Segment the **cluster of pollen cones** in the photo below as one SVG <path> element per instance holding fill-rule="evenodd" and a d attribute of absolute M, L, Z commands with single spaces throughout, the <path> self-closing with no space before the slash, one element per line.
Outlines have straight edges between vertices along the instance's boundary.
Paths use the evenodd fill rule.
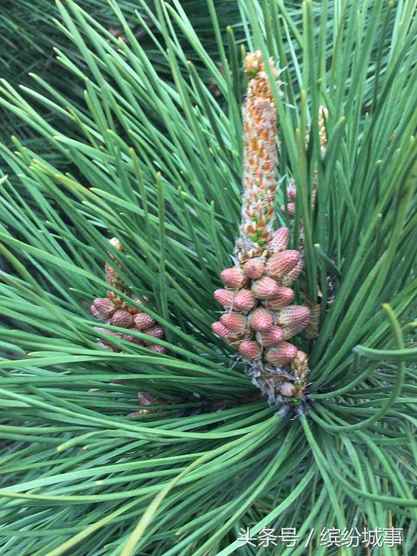
<path fill-rule="evenodd" d="M 141 312 L 135 307 L 130 307 L 111 292 L 109 292 L 105 298 L 98 298 L 94 300 L 90 308 L 92 315 L 99 320 L 112 325 L 122 328 L 126 328 L 126 333 L 121 333 L 102 328 L 95 329 L 98 331 L 110 337 L 100 342 L 101 347 L 117 350 L 117 348 L 111 341 L 111 337 L 118 337 L 130 342 L 140 345 L 149 347 L 152 351 L 163 353 L 166 351 L 164 347 L 156 344 L 153 344 L 151 340 L 141 340 L 129 334 L 129 330 L 138 331 L 152 337 L 160 339 L 164 337 L 164 331 L 147 313 Z"/>
<path fill-rule="evenodd" d="M 145 312 L 141 311 L 136 307 L 130 306 L 121 299 L 114 292 L 109 291 L 106 297 L 102 298 L 96 298 L 90 306 L 90 312 L 98 320 L 117 327 L 126 329 L 126 333 L 122 333 L 103 328 L 96 328 L 97 332 L 101 333 L 107 337 L 99 342 L 100 347 L 118 352 L 118 346 L 111 341 L 111 338 L 120 338 L 138 345 L 144 346 L 157 353 L 164 353 L 167 351 L 163 346 L 153 343 L 151 338 L 163 339 L 164 335 L 164 329 L 160 326 Z M 127 291 L 113 266 L 105 265 L 106 280 L 109 285 L 123 291 Z M 142 340 L 128 333 L 130 331 L 137 331 L 152 337 L 148 340 Z M 123 249 L 119 241 L 115 238 L 109 241 L 119 252 Z M 144 306 L 144 300 L 135 299 L 136 304 Z"/>
<path fill-rule="evenodd" d="M 214 297 L 225 309 L 219 320 L 212 325 L 213 332 L 238 351 L 243 358 L 252 362 L 250 374 L 258 386 L 265 391 L 265 380 L 270 380 L 265 392 L 273 401 L 278 394 L 285 397 L 302 397 L 304 393 L 307 368 L 307 356 L 288 340 L 304 330 L 309 325 L 310 311 L 306 306 L 293 304 L 294 292 L 291 286 L 302 271 L 303 263 L 299 250 L 288 250 L 288 228 L 282 227 L 275 231 L 263 255 L 247 259 L 244 263 L 224 270 L 220 275 L 225 287 L 214 292 Z"/>
<path fill-rule="evenodd" d="M 268 73 L 261 51 L 247 54 L 244 67 L 249 80 L 247 94 L 243 108 L 244 154 L 242 214 L 240 233 L 235 246 L 234 266 L 223 271 L 220 276 L 225 288 L 215 290 L 214 297 L 225 309 L 219 320 L 212 325 L 213 332 L 238 351 L 248 363 L 246 370 L 253 382 L 272 405 L 279 405 L 286 401 L 304 400 L 307 385 L 308 367 L 308 356 L 289 341 L 308 326 L 310 319 L 309 307 L 294 304 L 295 295 L 292 286 L 299 276 L 304 266 L 300 250 L 288 249 L 289 230 L 285 226 L 275 230 L 275 213 L 274 209 L 278 180 L 276 175 L 278 163 L 278 131 L 277 112 L 268 74 L 278 78 L 279 72 L 270 58 Z"/>

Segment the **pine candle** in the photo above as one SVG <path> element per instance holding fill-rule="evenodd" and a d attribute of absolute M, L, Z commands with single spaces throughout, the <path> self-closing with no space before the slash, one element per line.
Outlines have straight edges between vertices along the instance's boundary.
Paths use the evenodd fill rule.
<path fill-rule="evenodd" d="M 126 334 L 111 331 L 107 329 L 101 328 L 95 330 L 106 335 L 110 338 L 99 341 L 100 347 L 118 352 L 118 347 L 110 340 L 111 336 L 120 338 L 138 345 L 144 346 L 153 351 L 161 354 L 166 352 L 166 348 L 149 340 L 141 340 L 129 334 L 129 330 L 136 330 L 149 336 L 160 339 L 164 337 L 164 330 L 147 313 L 140 311 L 137 307 L 129 305 L 117 296 L 112 291 L 108 291 L 106 297 L 95 299 L 90 307 L 90 311 L 95 318 L 102 321 L 120 328 L 126 328 Z M 107 264 L 105 266 L 106 282 L 112 287 L 124 292 L 128 293 L 129 289 L 121 280 L 115 268 L 116 262 L 114 266 Z M 110 242 L 118 251 L 122 251 L 123 247 L 117 238 L 111 238 Z M 137 304 L 144 306 L 144 300 L 140 299 L 135 299 Z"/>
<path fill-rule="evenodd" d="M 285 226 L 274 230 L 274 203 L 277 189 L 278 135 L 276 108 L 260 51 L 247 54 L 245 61 L 245 71 L 249 78 L 247 97 L 243 106 L 244 146 L 243 192 L 240 233 L 235 248 L 234 266 L 226 269 L 219 275 L 225 287 L 214 291 L 214 297 L 225 309 L 219 320 L 212 325 L 213 332 L 238 351 L 240 355 L 247 363 L 246 369 L 253 382 L 273 406 L 304 401 L 307 384 L 308 366 L 308 356 L 288 341 L 307 327 L 310 319 L 310 310 L 305 306 L 293 304 L 295 295 L 291 287 L 304 268 L 300 250 L 288 249 L 289 231 Z M 270 66 L 275 76 L 279 74 L 270 60 Z"/>

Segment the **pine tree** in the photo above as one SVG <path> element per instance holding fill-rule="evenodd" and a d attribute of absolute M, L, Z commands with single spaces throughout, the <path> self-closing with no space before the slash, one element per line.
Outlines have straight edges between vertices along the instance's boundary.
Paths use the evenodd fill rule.
<path fill-rule="evenodd" d="M 167 72 L 160 73 L 116 2 L 110 2 L 124 37 L 114 36 L 72 0 L 58 3 L 62 30 L 79 52 L 75 61 L 61 51 L 57 59 L 85 94 L 82 106 L 38 76 L 35 86 L 20 90 L 3 80 L 0 89 L 0 106 L 32 129 L 35 136 L 48 145 L 48 157 L 15 138 L 13 147 L 0 145 L 8 175 L 3 175 L 0 226 L 1 386 L 1 549 L 10 556 L 88 556 L 261 554 L 273 550 L 282 555 L 356 555 L 355 537 L 363 550 L 371 550 L 376 534 L 387 536 L 381 555 L 411 554 L 417 545 L 415 468 L 417 463 L 416 420 L 417 178 L 417 83 L 413 76 L 417 51 L 415 2 L 322 2 L 320 10 L 308 0 L 295 13 L 282 2 L 239 2 L 245 49 L 229 30 L 225 42 L 213 2 L 209 4 L 222 69 L 205 48 L 178 1 L 155 4 L 155 47 Z M 288 229 L 288 248 L 304 260 L 287 306 L 307 306 L 316 319 L 315 333 L 298 330 L 291 340 L 309 359 L 303 411 L 285 411 L 267 400 L 246 374 L 248 364 L 233 345 L 212 333 L 211 323 L 237 324 L 226 318 L 212 293 L 223 288 L 228 295 L 244 286 L 223 272 L 247 246 L 242 237 L 266 247 L 277 229 Z M 252 74 L 242 71 L 248 51 L 261 63 L 278 150 L 262 164 L 276 164 L 274 198 L 263 197 L 255 228 L 241 226 L 241 215 L 252 218 L 241 185 L 245 167 L 242 109 Z M 98 299 L 116 300 L 129 315 L 146 314 L 165 333 L 150 337 L 144 326 L 119 318 Z M 269 283 L 254 286 L 255 297 L 262 303 Z M 264 539 L 275 531 L 277 547 L 267 548 Z M 270 229 L 262 216 L 275 218 Z M 192 48 L 197 65 L 185 54 Z M 57 117 L 46 118 L 42 106 Z"/>

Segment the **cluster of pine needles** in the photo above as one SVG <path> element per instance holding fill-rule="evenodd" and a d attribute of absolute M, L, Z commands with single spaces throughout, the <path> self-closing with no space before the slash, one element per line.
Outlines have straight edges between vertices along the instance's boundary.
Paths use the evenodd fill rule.
<path fill-rule="evenodd" d="M 381 1 L 183 0 L 57 0 L 15 0 L 1 10 L 2 50 L 0 169 L 0 552 L 8 556 L 212 556 L 270 554 L 285 556 L 415 555 L 417 547 L 417 145 L 417 10 L 415 0 Z M 210 329 L 221 313 L 212 293 L 222 286 L 218 273 L 229 266 L 240 223 L 242 166 L 242 105 L 247 85 L 242 63 L 247 52 L 257 51 L 280 68 L 278 85 L 267 63 L 280 131 L 276 218 L 278 226 L 289 226 L 287 189 L 293 179 L 297 185 L 295 213 L 291 220 L 290 249 L 303 242 L 304 270 L 301 293 L 322 306 L 318 337 L 302 341 L 309 358 L 309 411 L 298 416 L 280 413 L 268 405 L 245 373 L 245 362 Z M 115 264 L 127 291 L 111 286 L 114 295 L 130 306 L 146 298 L 146 311 L 165 333 L 153 342 L 166 349 L 150 350 L 146 343 L 125 340 L 122 327 L 97 323 L 89 309 L 94 298 L 104 298 L 109 289 L 103 268 Z M 401 543 L 375 546 L 323 542 L 325 528 L 340 532 L 401 530 Z M 251 540 L 267 530 L 296 532 L 298 542 L 261 547 Z M 327 150 L 322 157 L 317 115 L 321 105 L 327 106 Z M 100 347 L 106 328 L 115 332 L 116 350 Z M 124 247 L 120 252 L 108 243 L 115 236 Z"/>

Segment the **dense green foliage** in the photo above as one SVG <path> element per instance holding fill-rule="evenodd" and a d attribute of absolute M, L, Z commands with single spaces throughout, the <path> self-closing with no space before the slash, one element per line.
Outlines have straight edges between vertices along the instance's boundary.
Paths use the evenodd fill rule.
<path fill-rule="evenodd" d="M 81 68 L 85 63 L 81 54 L 73 45 L 70 37 L 61 31 L 55 23 L 60 14 L 54 0 L 4 0 L 0 17 L 0 75 L 15 86 L 30 83 L 30 73 L 35 73 L 47 79 L 49 84 L 64 94 L 81 109 L 83 90 L 81 84 L 72 78 L 72 74 L 56 63 L 55 54 L 56 49 L 64 51 L 67 56 Z M 144 27 L 136 16 L 136 12 L 140 11 L 151 34 L 159 34 L 152 17 L 155 10 L 155 4 L 153 0 L 142 4 L 133 0 L 118 0 L 117 5 L 122 11 L 132 31 L 145 49 L 155 68 L 169 78 L 169 69 L 156 48 L 150 33 L 145 32 Z M 217 51 L 207 5 L 198 0 L 187 0 L 182 3 L 186 14 L 190 17 L 198 29 L 199 36 L 206 48 L 215 56 Z M 100 0 L 78 0 L 77 5 L 82 8 L 105 28 L 116 36 L 122 35 L 119 21 L 108 3 Z M 1 136 L 5 141 L 12 132 L 24 140 L 29 141 L 39 149 L 43 145 L 27 126 L 22 126 L 21 122 L 6 111 L 1 111 L 2 123 Z M 221 20 L 221 29 L 225 30 L 229 24 L 239 33 L 239 11 L 236 3 L 222 0 L 216 4 Z M 44 116 L 52 119 L 56 114 L 45 109 Z M 188 56 L 193 57 L 192 49 L 188 49 Z"/>
<path fill-rule="evenodd" d="M 0 547 L 10 556 L 176 554 L 196 556 L 267 553 L 236 542 L 240 530 L 250 527 L 254 534 L 266 527 L 296 527 L 302 539 L 316 529 L 309 554 L 356 554 L 353 549 L 329 552 L 316 538 L 321 528 L 403 527 L 406 542 L 401 549 L 383 547 L 383 555 L 412 554 L 417 544 L 416 501 L 417 348 L 413 342 L 417 300 L 417 109 L 417 82 L 412 76 L 417 54 L 415 2 L 322 2 L 319 9 L 307 0 L 301 8 L 286 8 L 283 2 L 239 2 L 247 50 L 261 49 L 284 69 L 275 88 L 280 130 L 280 171 L 283 186 L 293 176 L 298 186 L 296 223 L 304 222 L 306 266 L 305 287 L 311 299 L 321 298 L 325 307 L 319 338 L 310 344 L 312 409 L 305 416 L 292 420 L 280 417 L 265 404 L 242 371 L 242 362 L 209 330 L 219 311 L 211 293 L 219 285 L 218 272 L 229 263 L 239 222 L 242 137 L 241 106 L 245 85 L 242 69 L 242 51 L 232 28 L 223 33 L 212 0 L 208 4 L 218 53 L 208 52 L 179 2 L 159 3 L 139 24 L 155 42 L 151 53 L 128 25 L 118 2 L 110 2 L 124 39 L 115 36 L 71 0 L 58 3 L 60 18 L 57 28 L 73 45 L 59 52 L 58 60 L 82 94 L 76 101 L 41 77 L 20 90 L 3 80 L 0 89 L 0 107 L 21 121 L 48 149 L 46 154 L 15 138 L 13 147 L 0 145 L 9 176 L 3 176 L 0 221 L 0 304 L 4 322 L 0 331 L 1 427 Z M 120 339 L 121 352 L 101 351 L 88 305 L 107 290 L 102 268 L 110 259 L 108 238 L 115 236 L 125 245 L 125 251 L 110 253 L 122 263 L 121 275 L 135 297 L 147 295 L 151 314 L 166 328 L 168 355 L 160 356 Z M 321 161 L 316 117 L 320 103 L 328 106 L 328 151 Z M 136 416 L 138 391 L 150 392 L 160 401 L 149 414 Z M 281 556 L 307 554 L 302 544 L 282 549 Z M 316 209 L 311 204 L 312 182 L 317 171 L 319 187 Z M 296 246 L 300 229 L 296 225 L 291 242 Z M 304 138 L 311 125 L 307 149 Z"/>

